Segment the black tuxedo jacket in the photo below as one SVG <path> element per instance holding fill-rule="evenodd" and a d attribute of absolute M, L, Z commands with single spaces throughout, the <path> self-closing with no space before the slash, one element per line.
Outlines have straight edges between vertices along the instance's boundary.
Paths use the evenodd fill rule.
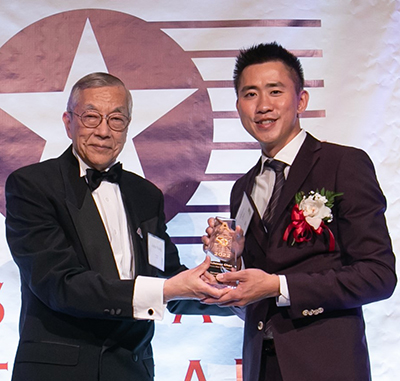
<path fill-rule="evenodd" d="M 22 307 L 20 321 L 20 341 L 16 356 L 13 374 L 13 381 L 129 380 L 153 380 L 154 368 L 150 343 L 155 328 L 152 320 L 133 320 L 132 301 L 134 280 L 120 280 L 110 245 L 100 216 L 84 178 L 79 177 L 79 165 L 70 147 L 61 157 L 19 169 L 9 176 L 6 185 L 7 213 L 6 223 L 7 239 L 14 259 L 20 269 L 22 294 Z M 180 264 L 177 251 L 166 232 L 162 192 L 148 181 L 132 173 L 123 171 L 120 186 L 134 247 L 136 275 L 169 277 L 186 268 Z M 165 240 L 165 273 L 149 265 L 147 255 L 147 236 L 149 232 Z M 180 302 L 171 305 L 175 313 L 224 313 L 217 309 L 204 311 L 204 306 L 191 302 Z"/>
<path fill-rule="evenodd" d="M 266 234 L 258 213 L 254 213 L 246 237 L 245 250 L 243 256 L 247 268 L 258 268 L 270 273 L 286 275 L 291 303 L 290 307 L 277 307 L 275 298 L 262 300 L 247 307 L 244 338 L 243 357 L 244 381 L 258 381 L 264 329 L 267 321 L 271 320 L 277 354 L 284 381 L 333 380 L 365 381 L 371 379 L 363 316 L 361 305 L 390 297 L 396 284 L 395 262 L 384 216 L 386 202 L 377 181 L 372 163 L 366 154 L 358 149 L 321 142 L 308 135 L 293 163 L 281 194 L 270 232 Z M 335 199 L 332 222 L 327 225 L 335 237 L 335 247 L 333 251 L 328 251 L 329 237 L 327 231 L 321 235 L 314 234 L 312 241 L 292 244 L 291 236 L 286 243 L 283 239 L 284 233 L 291 221 L 291 211 L 295 204 L 295 193 L 321 190 L 321 188 L 343 194 Z M 260 171 L 260 162 L 234 184 L 231 196 L 231 215 L 235 217 L 244 193 L 251 194 L 255 177 Z"/>

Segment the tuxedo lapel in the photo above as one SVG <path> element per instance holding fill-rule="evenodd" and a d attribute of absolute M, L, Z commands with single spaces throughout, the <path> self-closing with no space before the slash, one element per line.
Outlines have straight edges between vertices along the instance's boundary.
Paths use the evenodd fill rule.
<path fill-rule="evenodd" d="M 127 172 L 123 171 L 121 176 L 120 187 L 131 235 L 134 250 L 135 264 L 135 275 L 155 275 L 155 274 L 148 264 L 147 251 L 147 237 L 143 231 L 138 217 L 137 208 L 140 203 L 137 196 L 134 195 L 134 190 L 138 187 L 135 182 L 135 178 L 131 176 L 127 176 Z"/>
<path fill-rule="evenodd" d="M 119 275 L 107 234 L 93 198 L 84 178 L 79 177 L 79 165 L 70 148 L 60 157 L 60 168 L 66 192 L 66 204 L 74 224 L 88 262 L 91 269 L 111 279 L 119 279 Z"/>

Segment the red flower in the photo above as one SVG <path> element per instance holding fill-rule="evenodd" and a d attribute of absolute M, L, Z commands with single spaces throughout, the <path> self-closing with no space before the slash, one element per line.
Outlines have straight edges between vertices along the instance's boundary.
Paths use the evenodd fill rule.
<path fill-rule="evenodd" d="M 330 229 L 326 226 L 324 222 L 322 221 L 319 227 L 315 230 L 306 220 L 303 211 L 299 209 L 299 205 L 296 203 L 292 210 L 291 217 L 292 221 L 286 229 L 283 237 L 284 241 L 287 241 L 291 232 L 293 235 L 293 242 L 306 242 L 310 241 L 312 237 L 314 232 L 319 235 L 321 235 L 325 229 L 329 234 L 329 251 L 333 251 L 335 246 L 335 240 L 333 234 Z"/>

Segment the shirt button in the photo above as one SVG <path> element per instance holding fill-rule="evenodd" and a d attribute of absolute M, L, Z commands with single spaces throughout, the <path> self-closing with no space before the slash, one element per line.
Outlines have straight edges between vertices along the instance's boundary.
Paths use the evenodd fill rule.
<path fill-rule="evenodd" d="M 259 321 L 257 327 L 257 328 L 259 331 L 263 330 L 263 327 L 264 325 L 262 321 Z"/>
<path fill-rule="evenodd" d="M 151 317 L 154 313 L 154 310 L 150 308 L 149 310 L 148 308 L 148 313 Z"/>

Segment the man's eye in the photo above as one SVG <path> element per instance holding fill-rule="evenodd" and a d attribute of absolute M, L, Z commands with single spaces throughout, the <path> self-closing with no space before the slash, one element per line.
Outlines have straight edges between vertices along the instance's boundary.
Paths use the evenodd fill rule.
<path fill-rule="evenodd" d="M 99 118 L 100 116 L 98 114 L 92 113 L 86 113 L 84 116 L 85 119 L 90 120 L 95 120 Z"/>
<path fill-rule="evenodd" d="M 114 116 L 110 117 L 110 120 L 113 122 L 121 123 L 125 121 L 124 120 L 123 116 Z"/>

